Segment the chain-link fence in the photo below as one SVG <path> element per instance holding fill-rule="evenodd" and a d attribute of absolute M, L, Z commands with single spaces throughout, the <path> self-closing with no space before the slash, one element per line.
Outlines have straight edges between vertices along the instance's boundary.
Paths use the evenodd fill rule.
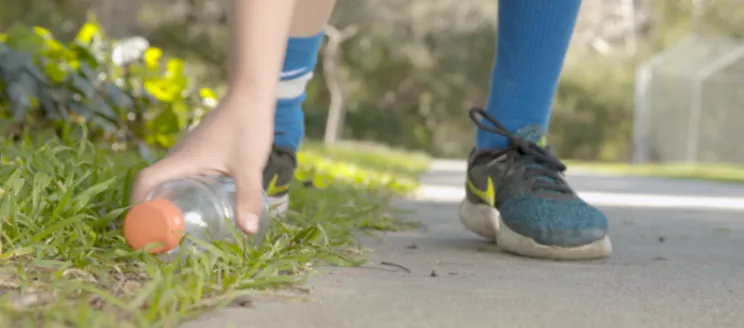
<path fill-rule="evenodd" d="M 672 47 L 658 54 L 639 67 L 637 74 L 634 134 L 634 163 L 662 162 L 707 162 L 744 164 L 744 43 L 730 39 L 707 36 L 690 36 Z"/>

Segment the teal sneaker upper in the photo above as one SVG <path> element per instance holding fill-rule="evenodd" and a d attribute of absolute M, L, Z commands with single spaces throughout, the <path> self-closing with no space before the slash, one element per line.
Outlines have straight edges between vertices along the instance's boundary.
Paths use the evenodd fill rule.
<path fill-rule="evenodd" d="M 475 149 L 471 154 L 468 166 L 467 199 L 476 203 L 486 203 L 498 209 L 503 223 L 516 233 L 530 238 L 543 245 L 565 247 L 585 245 L 604 238 L 608 229 L 607 217 L 599 210 L 583 201 L 566 182 L 564 174 L 566 166 L 552 154 L 548 145 L 545 133 L 539 126 L 531 125 L 525 126 L 512 133 L 507 130 L 495 119 L 481 109 L 474 108 L 470 113 L 471 118 L 480 129 L 506 137 L 510 144 L 504 149 Z M 478 116 L 482 117 L 493 126 L 482 123 Z"/>

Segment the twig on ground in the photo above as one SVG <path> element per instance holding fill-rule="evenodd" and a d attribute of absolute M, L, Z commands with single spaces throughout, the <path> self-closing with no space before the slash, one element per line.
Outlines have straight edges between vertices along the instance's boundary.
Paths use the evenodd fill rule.
<path fill-rule="evenodd" d="M 407 273 L 412 273 L 412 271 L 408 268 L 402 265 L 390 262 L 382 261 L 380 264 L 382 265 L 395 267 L 401 269 Z"/>

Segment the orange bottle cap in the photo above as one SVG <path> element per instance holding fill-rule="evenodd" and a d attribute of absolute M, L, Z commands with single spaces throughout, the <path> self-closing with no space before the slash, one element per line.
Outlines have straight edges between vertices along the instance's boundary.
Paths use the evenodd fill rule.
<path fill-rule="evenodd" d="M 178 245 L 185 231 L 185 225 L 182 212 L 173 202 L 163 199 L 156 199 L 139 204 L 134 206 L 125 217 L 123 225 L 123 234 L 130 247 L 137 250 L 142 249 L 151 244 L 156 243 L 162 245 L 161 247 L 153 247 L 148 250 L 151 253 L 160 253 L 170 251 Z"/>

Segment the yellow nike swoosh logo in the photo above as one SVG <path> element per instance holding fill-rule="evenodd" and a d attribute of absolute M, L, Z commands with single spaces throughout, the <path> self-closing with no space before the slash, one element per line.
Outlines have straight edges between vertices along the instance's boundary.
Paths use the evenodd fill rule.
<path fill-rule="evenodd" d="M 266 192 L 268 196 L 273 196 L 280 193 L 285 192 L 289 189 L 289 184 L 288 184 L 277 186 L 278 175 L 274 175 L 267 188 Z"/>
<path fill-rule="evenodd" d="M 547 136 L 545 135 L 543 135 L 540 139 L 537 144 L 539 147 L 544 148 L 547 146 Z"/>
<path fill-rule="evenodd" d="M 467 180 L 467 186 L 470 191 L 483 201 L 493 207 L 495 206 L 495 190 L 493 182 L 491 177 L 487 177 L 487 186 L 485 190 L 480 190 L 472 183 L 470 179 Z"/>

